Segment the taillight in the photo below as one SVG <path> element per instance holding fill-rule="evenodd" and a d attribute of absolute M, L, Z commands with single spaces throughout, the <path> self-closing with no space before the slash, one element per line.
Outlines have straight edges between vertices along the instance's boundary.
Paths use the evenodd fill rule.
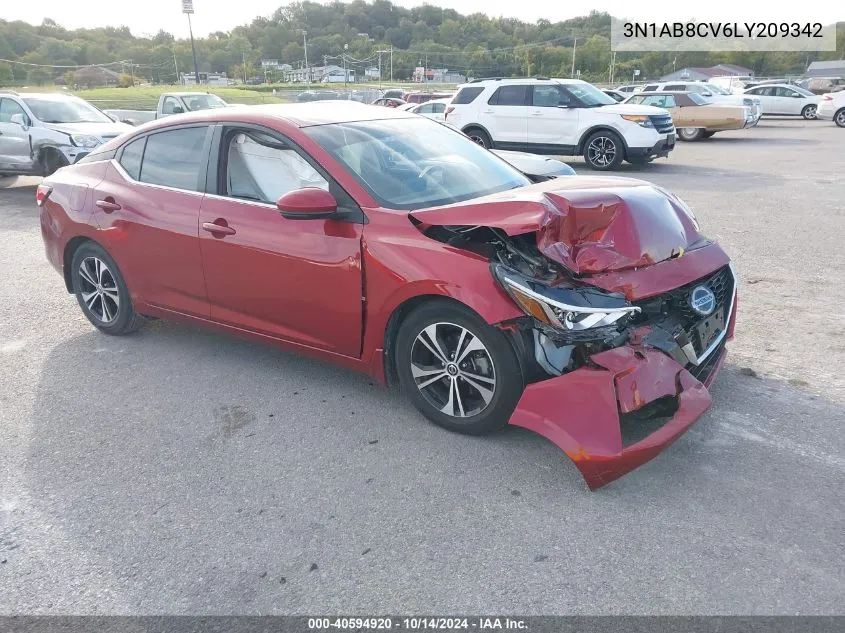
<path fill-rule="evenodd" d="M 39 207 L 43 205 L 44 201 L 48 198 L 53 189 L 50 185 L 41 184 L 37 186 L 36 193 L 36 202 Z"/>
<path fill-rule="evenodd" d="M 832 101 L 833 99 L 832 95 L 829 95 L 827 94 L 822 96 L 822 100 L 827 101 Z"/>
<path fill-rule="evenodd" d="M 452 106 L 447 106 L 444 113 L 444 120 L 454 109 L 454 107 Z"/>

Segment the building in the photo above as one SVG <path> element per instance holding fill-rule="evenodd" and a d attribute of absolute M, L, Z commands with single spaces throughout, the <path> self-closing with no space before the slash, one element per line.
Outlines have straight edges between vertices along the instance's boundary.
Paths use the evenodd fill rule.
<path fill-rule="evenodd" d="M 466 82 L 466 76 L 460 73 L 446 69 L 436 69 L 420 67 L 416 67 L 412 77 L 413 81 L 419 83 L 448 83 L 461 84 Z"/>
<path fill-rule="evenodd" d="M 372 67 L 365 69 L 365 78 L 369 80 L 377 80 L 381 79 L 381 73 L 379 67 Z"/>
<path fill-rule="evenodd" d="M 234 81 L 228 78 L 225 72 L 223 73 L 212 73 L 200 72 L 200 83 L 205 85 L 220 86 L 227 86 L 232 85 Z M 197 85 L 196 78 L 194 73 L 180 73 L 180 83 L 183 85 Z"/>
<path fill-rule="evenodd" d="M 845 78 L 845 60 L 834 60 L 832 61 L 815 61 L 811 63 L 803 76 L 807 78 L 819 77 L 840 78 Z"/>
<path fill-rule="evenodd" d="M 301 68 L 291 69 L 285 72 L 285 81 L 292 82 L 337 83 L 355 83 L 355 70 L 347 68 L 345 72 L 347 77 L 344 77 L 344 68 L 336 65 L 327 65 L 325 66 L 311 66 L 308 68 Z"/>
<path fill-rule="evenodd" d="M 729 64 L 720 64 L 709 68 L 689 67 L 680 69 L 661 77 L 661 81 L 708 81 L 714 77 L 725 76 L 743 76 L 754 77 L 754 71 L 737 65 Z"/>
<path fill-rule="evenodd" d="M 118 86 L 120 79 L 120 74 L 109 69 L 97 66 L 86 66 L 74 72 L 74 83 L 81 88 L 113 87 Z"/>

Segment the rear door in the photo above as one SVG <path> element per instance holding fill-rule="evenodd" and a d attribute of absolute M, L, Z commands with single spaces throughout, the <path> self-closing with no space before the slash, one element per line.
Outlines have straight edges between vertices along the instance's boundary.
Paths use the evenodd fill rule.
<path fill-rule="evenodd" d="M 143 136 L 123 146 L 110 165 L 104 180 L 93 188 L 91 200 L 94 205 L 94 217 L 102 230 L 102 239 L 125 275 L 134 300 L 179 313 L 208 318 L 209 312 L 198 239 L 198 220 L 205 182 L 212 129 L 207 125 L 189 125 L 173 128 Z"/>
<path fill-rule="evenodd" d="M 763 114 L 784 114 L 780 108 L 782 107 L 776 94 L 776 89 L 772 87 L 760 87 L 752 90 L 750 93 L 760 98 Z"/>
<path fill-rule="evenodd" d="M 531 85 L 529 98 L 530 102 L 528 124 L 528 149 L 538 151 L 559 151 L 569 153 L 577 144 L 579 114 L 578 103 L 564 87 L 556 84 Z"/>
<path fill-rule="evenodd" d="M 482 104 L 481 113 L 481 122 L 489 132 L 496 147 L 526 151 L 528 140 L 528 120 L 529 112 L 528 101 L 531 85 L 519 84 L 499 86 L 488 100 L 485 108 Z"/>
<path fill-rule="evenodd" d="M 299 344 L 359 358 L 362 336 L 362 291 L 361 242 L 363 215 L 355 203 L 315 162 L 289 140 L 266 128 L 232 126 L 218 127 L 219 150 L 216 154 L 216 182 L 209 188 L 217 192 L 204 198 L 200 218 L 200 245 L 213 320 Z M 335 219 L 289 219 L 282 216 L 274 203 L 284 194 L 307 186 L 327 189 L 337 198 L 341 214 Z"/>
<path fill-rule="evenodd" d="M 31 123 L 28 116 L 20 105 L 15 101 L 9 98 L 0 98 L 0 170 L 4 168 L 12 172 L 31 171 L 33 167 L 33 161 L 29 137 L 29 131 L 17 123 L 11 121 L 12 115 L 21 114 L 25 123 Z"/>

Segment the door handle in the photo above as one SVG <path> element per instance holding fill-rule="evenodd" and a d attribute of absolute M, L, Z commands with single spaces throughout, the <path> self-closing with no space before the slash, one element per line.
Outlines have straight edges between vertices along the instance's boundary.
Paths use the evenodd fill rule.
<path fill-rule="evenodd" d="M 486 110 L 481 112 L 484 114 L 494 114 L 494 111 L 490 109 Z"/>
<path fill-rule="evenodd" d="M 121 205 L 109 199 L 103 200 L 97 200 L 94 205 L 101 209 L 106 213 L 111 213 L 121 209 Z"/>
<path fill-rule="evenodd" d="M 236 230 L 228 225 L 224 219 L 218 219 L 214 222 L 206 222 L 202 224 L 202 229 L 217 235 L 218 236 L 232 235 L 236 234 Z"/>
<path fill-rule="evenodd" d="M 530 115 L 535 116 L 542 116 L 543 113 L 540 111 L 534 111 L 530 113 L 532 114 Z"/>

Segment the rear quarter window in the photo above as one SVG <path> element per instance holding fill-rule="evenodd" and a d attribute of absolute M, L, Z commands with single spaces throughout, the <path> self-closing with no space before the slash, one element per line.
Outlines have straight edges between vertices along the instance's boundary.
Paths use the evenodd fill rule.
<path fill-rule="evenodd" d="M 142 137 L 127 144 L 123 149 L 119 162 L 121 166 L 134 181 L 139 179 L 142 157 L 146 141 L 146 137 Z"/>
<path fill-rule="evenodd" d="M 474 86 L 472 87 L 467 87 L 463 88 L 456 94 L 451 103 L 459 105 L 468 104 L 472 102 L 482 93 L 484 89 L 483 87 Z"/>

